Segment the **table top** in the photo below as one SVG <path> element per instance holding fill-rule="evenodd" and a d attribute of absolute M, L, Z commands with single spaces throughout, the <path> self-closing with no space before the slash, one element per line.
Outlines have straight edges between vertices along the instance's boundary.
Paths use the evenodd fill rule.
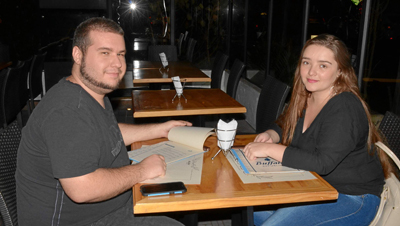
<path fill-rule="evenodd" d="M 183 194 L 170 195 L 153 197 L 146 197 L 141 195 L 140 190 L 141 183 L 133 186 L 134 210 L 135 214 L 183 211 L 238 207 L 292 203 L 320 201 L 335 200 L 338 196 L 338 192 L 317 174 L 312 173 L 317 179 L 301 181 L 291 181 L 260 183 L 244 184 L 223 154 L 219 154 L 213 161 L 211 157 L 219 150 L 216 144 L 217 140 L 215 136 L 210 136 L 205 142 L 205 146 L 210 147 L 210 151 L 204 154 L 204 158 L 201 185 L 186 185 L 188 191 Z M 235 146 L 242 146 L 254 140 L 256 135 L 237 135 L 235 141 Z M 137 142 L 132 145 L 132 150 L 139 148 L 143 145 L 157 143 L 166 139 L 156 139 L 144 142 Z"/>
<path fill-rule="evenodd" d="M 166 69 L 162 68 L 161 62 L 143 61 L 133 61 L 133 84 L 144 83 L 168 83 L 172 82 L 171 77 L 178 76 L 180 77 L 182 82 L 184 81 L 189 82 L 211 82 L 211 78 L 205 74 L 198 68 L 193 65 L 189 62 L 180 61 L 176 62 L 170 62 Z"/>
<path fill-rule="evenodd" d="M 161 61 L 148 61 L 134 60 L 132 65 L 133 67 L 133 69 L 158 69 L 162 67 L 162 65 Z M 168 67 L 173 68 L 197 68 L 196 66 L 195 66 L 191 63 L 187 61 L 171 61 L 173 62 L 168 62 Z"/>
<path fill-rule="evenodd" d="M 0 63 L 0 70 L 4 69 L 12 65 L 12 62 L 4 62 Z"/>
<path fill-rule="evenodd" d="M 382 78 L 363 78 L 363 81 L 366 82 L 371 82 L 376 81 L 380 82 L 395 83 L 399 83 L 400 81 L 400 79 L 396 79 Z"/>
<path fill-rule="evenodd" d="M 182 97 L 179 99 L 176 97 L 173 103 L 172 100 L 176 94 L 176 90 L 134 90 L 132 93 L 132 98 L 133 114 L 134 118 L 153 117 L 183 116 L 194 115 L 226 114 L 233 113 L 246 113 L 246 108 L 234 99 L 220 89 L 185 89 L 183 94 L 187 101 Z"/>

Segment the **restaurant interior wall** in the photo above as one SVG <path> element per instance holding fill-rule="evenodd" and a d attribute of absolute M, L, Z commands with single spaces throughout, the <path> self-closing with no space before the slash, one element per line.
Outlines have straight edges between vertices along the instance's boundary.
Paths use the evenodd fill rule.
<path fill-rule="evenodd" d="M 106 9 L 99 7 L 93 9 L 85 8 L 79 9 L 75 7 L 67 8 L 63 7 L 41 8 L 39 3 L 47 0 L 33 0 L 29 1 L 0 1 L 0 40 L 2 48 L 8 48 L 9 59 L 12 61 L 28 59 L 39 48 L 66 37 L 72 37 L 74 29 L 78 23 L 88 17 L 99 16 L 109 17 L 121 24 L 125 28 L 128 51 L 132 50 L 131 46 L 135 37 L 151 37 L 151 42 L 155 41 L 165 44 L 171 43 L 169 31 L 173 30 L 176 38 L 182 33 L 188 32 L 189 37 L 198 39 L 194 63 L 203 69 L 211 69 L 215 52 L 219 50 L 229 54 L 231 62 L 236 58 L 246 62 L 248 69 L 259 70 L 261 74 L 270 74 L 290 85 L 295 65 L 302 46 L 301 40 L 305 1 L 283 0 L 196 0 L 192 1 L 174 0 L 175 23 L 171 24 L 163 6 L 163 0 L 140 1 L 142 10 L 134 12 L 129 9 L 129 0 L 107 0 Z M 400 1 L 392 0 L 364 0 L 356 6 L 351 0 L 339 0 L 327 1 L 309 0 L 309 12 L 307 36 L 327 32 L 338 36 L 348 45 L 353 54 L 353 58 L 356 62 L 361 31 L 360 22 L 363 7 L 367 1 L 371 1 L 371 12 L 369 22 L 364 78 L 390 78 L 395 82 L 363 82 L 362 93 L 374 111 L 381 113 L 395 109 L 398 105 L 399 86 L 395 79 L 399 79 L 399 47 Z M 55 60 L 70 60 L 68 49 L 61 53 L 68 56 L 49 54 L 48 58 Z M 168 14 L 171 9 L 171 1 L 165 0 Z M 128 52 L 128 57 L 135 58 L 133 52 Z M 264 72 L 268 63 L 270 64 L 269 71 Z M 167 33 L 163 32 L 167 23 Z M 270 63 L 266 58 L 270 53 Z M 271 48 L 267 49 L 270 42 Z"/>

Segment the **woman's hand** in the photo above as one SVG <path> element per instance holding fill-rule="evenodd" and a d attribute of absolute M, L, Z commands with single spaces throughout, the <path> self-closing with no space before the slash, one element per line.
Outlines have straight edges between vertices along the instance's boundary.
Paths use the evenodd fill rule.
<path fill-rule="evenodd" d="M 259 134 L 258 134 L 254 141 L 255 142 L 269 143 L 273 143 L 273 141 L 269 133 L 267 131 Z"/>
<path fill-rule="evenodd" d="M 247 144 L 244 149 L 243 151 L 247 159 L 252 160 L 250 161 L 254 160 L 259 157 L 268 157 L 267 151 L 268 147 L 268 144 L 260 142 L 252 142 L 248 144 Z"/>
<path fill-rule="evenodd" d="M 278 133 L 276 131 L 272 130 L 268 130 L 264 132 L 259 134 L 255 139 L 254 142 L 272 143 L 278 143 L 280 141 L 280 137 Z"/>
<path fill-rule="evenodd" d="M 256 142 L 252 142 L 248 144 L 247 144 L 244 149 L 243 151 L 247 159 L 251 160 L 250 161 L 254 160 L 259 157 L 270 157 L 276 160 L 281 162 L 282 161 L 284 152 L 286 148 L 286 146 L 279 144 Z"/>

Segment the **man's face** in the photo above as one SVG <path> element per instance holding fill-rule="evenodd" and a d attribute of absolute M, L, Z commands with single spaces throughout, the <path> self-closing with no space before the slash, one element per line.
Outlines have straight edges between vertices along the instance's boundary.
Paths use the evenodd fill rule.
<path fill-rule="evenodd" d="M 85 55 L 83 55 L 80 67 L 81 79 L 84 84 L 90 89 L 99 94 L 105 94 L 117 89 L 126 71 L 126 67 L 125 54 L 126 52 L 124 39 L 121 35 L 109 32 L 91 31 L 89 34 L 92 44 L 88 48 Z"/>

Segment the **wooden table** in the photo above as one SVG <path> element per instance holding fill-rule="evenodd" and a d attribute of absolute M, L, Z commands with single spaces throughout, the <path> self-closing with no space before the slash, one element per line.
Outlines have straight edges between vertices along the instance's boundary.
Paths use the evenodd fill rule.
<path fill-rule="evenodd" d="M 400 81 L 400 79 L 396 79 L 382 78 L 363 78 L 363 81 L 366 82 L 371 82 L 375 81 L 389 83 L 399 83 Z"/>
<path fill-rule="evenodd" d="M 186 97 L 187 101 L 181 96 L 180 100 L 176 97 L 173 103 L 172 100 L 176 94 L 176 90 L 136 90 L 132 91 L 133 113 L 134 118 L 155 117 L 183 116 L 196 115 L 224 114 L 237 113 L 245 113 L 247 109 L 220 89 L 188 89 L 183 91 L 183 95 Z"/>
<path fill-rule="evenodd" d="M 178 76 L 180 77 L 182 82 L 211 82 L 211 78 L 205 74 L 198 68 L 188 62 L 184 62 L 180 61 L 176 62 L 169 62 L 168 70 L 166 69 L 159 69 L 163 67 L 162 66 L 161 62 L 143 61 L 133 61 L 133 84 L 146 83 L 171 83 L 172 81 L 171 77 Z"/>
<path fill-rule="evenodd" d="M 0 63 L 0 70 L 4 69 L 12 65 L 12 62 L 4 62 Z"/>
<path fill-rule="evenodd" d="M 223 154 L 218 155 L 212 162 L 211 157 L 218 151 L 216 136 L 211 136 L 205 142 L 205 146 L 210 147 L 210 151 L 204 154 L 202 177 L 200 185 L 186 185 L 188 191 L 184 194 L 153 197 L 145 197 L 141 195 L 140 190 L 141 183 L 133 186 L 134 208 L 134 214 L 141 214 L 167 212 L 186 211 L 251 206 L 295 203 L 334 200 L 338 198 L 338 192 L 329 184 L 317 174 L 312 173 L 317 179 L 301 181 L 293 181 L 262 183 L 244 184 Z M 235 146 L 242 146 L 254 140 L 255 135 L 237 135 L 235 141 Z M 144 142 L 137 142 L 132 145 L 132 150 L 139 148 L 145 144 L 155 144 L 166 139 L 156 139 Z"/>
<path fill-rule="evenodd" d="M 135 60 L 132 65 L 133 69 L 158 69 L 162 67 L 162 65 L 161 61 L 145 61 Z M 199 69 L 191 63 L 186 61 L 171 61 L 173 62 L 168 62 L 168 67 L 169 65 L 170 69 L 189 68 L 194 68 Z"/>

